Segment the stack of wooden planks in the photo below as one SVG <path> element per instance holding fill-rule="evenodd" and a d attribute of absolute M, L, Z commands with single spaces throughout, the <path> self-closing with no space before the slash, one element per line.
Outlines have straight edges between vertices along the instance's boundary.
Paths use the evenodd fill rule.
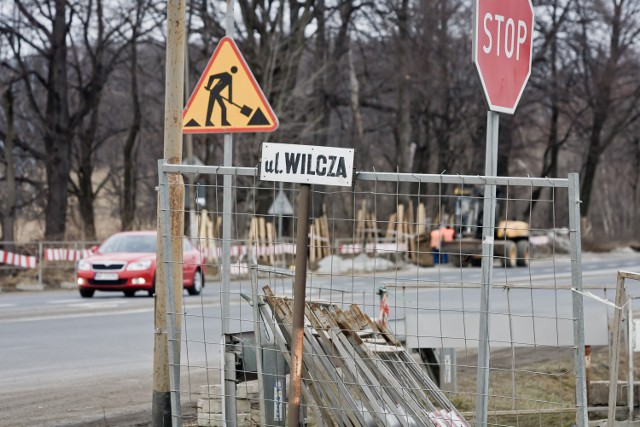
<path fill-rule="evenodd" d="M 317 218 L 313 219 L 309 233 L 309 261 L 313 263 L 326 257 L 331 255 L 331 241 L 327 216 L 328 215 L 324 214 Z"/>
<path fill-rule="evenodd" d="M 426 373 L 398 342 L 390 330 L 374 322 L 355 304 L 343 311 L 335 304 L 308 301 L 305 305 L 305 315 L 302 392 L 309 408 L 315 408 L 319 425 L 342 426 L 430 426 L 469 427 L 468 423 Z M 293 299 L 275 296 L 267 285 L 263 290 L 265 294 L 264 303 L 260 307 L 263 317 L 272 333 L 279 348 L 289 363 L 292 332 Z"/>
<path fill-rule="evenodd" d="M 255 216 L 251 218 L 248 236 L 248 242 L 247 246 L 255 253 L 255 261 L 260 264 L 275 265 L 275 257 L 273 249 L 273 246 L 275 242 L 275 227 L 273 223 L 268 221 L 262 216 Z"/>

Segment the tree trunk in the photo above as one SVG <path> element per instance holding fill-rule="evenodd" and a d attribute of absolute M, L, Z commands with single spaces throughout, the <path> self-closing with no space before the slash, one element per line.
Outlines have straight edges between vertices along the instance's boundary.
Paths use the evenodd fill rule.
<path fill-rule="evenodd" d="M 600 146 L 601 144 L 600 127 L 594 123 L 590 139 L 589 147 L 586 160 L 584 166 L 584 170 L 582 182 L 580 186 L 581 198 L 581 202 L 580 206 L 581 210 L 581 217 L 587 217 L 589 212 L 590 202 L 600 157 L 602 153 Z"/>
<path fill-rule="evenodd" d="M 349 75 L 350 87 L 350 102 L 353 124 L 353 145 L 357 153 L 364 153 L 364 123 L 363 116 L 360 104 L 360 97 L 359 84 L 355 67 L 353 60 L 353 55 L 351 47 L 349 47 L 348 54 Z"/>
<path fill-rule="evenodd" d="M 121 230 L 131 230 L 135 216 L 136 206 L 136 199 L 137 179 L 135 166 L 137 161 L 137 144 L 138 136 L 141 126 L 141 110 L 138 90 L 137 73 L 137 42 L 134 40 L 131 47 L 131 65 L 130 69 L 131 77 L 131 92 L 133 119 L 125 144 L 123 152 L 124 167 L 123 176 L 124 181 L 123 186 L 123 192 L 121 216 Z"/>
<path fill-rule="evenodd" d="M 67 55 L 66 37 L 68 29 L 66 21 L 66 0 L 55 0 L 55 16 L 52 30 L 49 37 L 50 47 L 48 78 L 49 85 L 47 93 L 44 136 L 44 142 L 47 155 L 46 168 L 46 175 L 48 187 L 46 216 L 45 221 L 45 239 L 50 240 L 64 239 L 66 227 L 67 195 L 71 153 L 71 142 L 72 136 L 69 127 L 69 117 L 66 55 Z"/>
<path fill-rule="evenodd" d="M 410 150 L 409 150 L 411 134 L 410 109 L 410 83 L 408 62 L 409 24 L 409 0 L 402 0 L 401 8 L 397 11 L 399 40 L 398 41 L 397 64 L 397 83 L 398 87 L 397 108 L 396 145 L 396 159 L 399 172 L 410 172 Z M 401 183 L 400 188 L 400 194 L 406 194 L 409 188 L 408 183 Z M 401 200 L 405 201 L 403 196 Z"/>
<path fill-rule="evenodd" d="M 95 194 L 93 190 L 93 174 L 94 170 L 93 159 L 93 144 L 97 132 L 99 116 L 99 110 L 97 106 L 93 110 L 89 119 L 89 124 L 87 129 L 80 134 L 80 147 L 78 171 L 78 188 L 77 195 L 80 213 L 84 228 L 84 238 L 88 240 L 96 240 L 96 233 L 94 208 Z"/>
<path fill-rule="evenodd" d="M 13 88 L 9 84 L 4 97 L 7 126 L 4 144 L 6 167 L 6 188 L 1 205 L 2 207 L 2 232 L 3 230 L 2 240 L 9 242 L 15 241 L 16 194 L 15 167 L 13 152 L 15 130 L 14 125 L 14 105 Z M 8 243 L 4 248 L 8 250 L 12 250 L 14 244 Z"/>

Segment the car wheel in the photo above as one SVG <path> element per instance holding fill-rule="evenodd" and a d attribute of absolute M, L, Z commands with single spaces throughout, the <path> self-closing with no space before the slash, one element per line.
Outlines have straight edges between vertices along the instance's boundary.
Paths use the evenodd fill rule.
<path fill-rule="evenodd" d="M 505 240 L 504 255 L 502 261 L 502 265 L 508 268 L 515 267 L 517 262 L 517 248 L 515 242 L 508 240 L 506 242 Z"/>
<path fill-rule="evenodd" d="M 202 274 L 200 270 L 198 270 L 200 269 L 196 270 L 194 274 L 192 286 L 188 289 L 188 293 L 191 295 L 196 295 L 200 294 L 204 285 L 204 279 Z"/>
<path fill-rule="evenodd" d="M 457 254 L 451 254 L 449 257 L 449 261 L 453 266 L 458 267 L 463 267 L 464 265 L 463 257 L 461 255 Z"/>
<path fill-rule="evenodd" d="M 81 297 L 85 298 L 89 298 L 93 297 L 95 290 L 93 289 L 79 289 L 79 294 L 80 292 Z"/>
<path fill-rule="evenodd" d="M 518 256 L 517 265 L 520 266 L 525 266 L 523 267 L 529 266 L 530 259 L 531 253 L 531 247 L 529 241 L 525 240 L 521 240 L 517 242 L 517 258 Z"/>
<path fill-rule="evenodd" d="M 482 265 L 482 257 L 471 257 L 469 263 L 471 266 L 476 267 L 481 267 Z"/>
<path fill-rule="evenodd" d="M 126 298 L 127 297 L 134 297 L 136 292 L 135 290 L 126 290 L 128 291 L 123 291 Z"/>
<path fill-rule="evenodd" d="M 155 293 L 155 285 L 156 281 L 154 276 L 151 289 L 147 291 L 149 297 L 153 297 Z"/>

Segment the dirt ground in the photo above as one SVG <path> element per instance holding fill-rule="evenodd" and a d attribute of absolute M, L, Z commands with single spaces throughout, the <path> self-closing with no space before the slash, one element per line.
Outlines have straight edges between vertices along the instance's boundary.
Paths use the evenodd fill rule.
<path fill-rule="evenodd" d="M 37 387 L 23 390 L 19 393 L 8 394 L 0 392 L 0 426 L 5 427 L 104 427 L 108 426 L 127 427 L 142 427 L 151 426 L 151 413 L 152 387 L 150 374 L 141 374 L 118 378 L 111 378 L 107 381 L 102 381 L 98 378 L 91 381 L 66 381 L 58 387 Z M 193 399 L 183 398 L 182 402 L 184 419 L 183 427 L 195 426 L 197 396 L 193 395 Z"/>

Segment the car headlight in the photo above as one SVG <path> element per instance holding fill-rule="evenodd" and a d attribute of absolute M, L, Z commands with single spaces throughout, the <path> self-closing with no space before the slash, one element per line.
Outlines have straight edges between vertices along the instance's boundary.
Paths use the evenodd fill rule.
<path fill-rule="evenodd" d="M 89 261 L 81 260 L 78 263 L 78 268 L 77 266 L 78 271 L 87 271 L 91 270 L 92 266 L 91 267 L 91 263 L 87 262 Z"/>
<path fill-rule="evenodd" d="M 126 270 L 131 271 L 139 271 L 148 269 L 152 264 L 152 260 L 142 260 L 144 261 L 139 261 L 131 263 L 127 266 Z"/>

